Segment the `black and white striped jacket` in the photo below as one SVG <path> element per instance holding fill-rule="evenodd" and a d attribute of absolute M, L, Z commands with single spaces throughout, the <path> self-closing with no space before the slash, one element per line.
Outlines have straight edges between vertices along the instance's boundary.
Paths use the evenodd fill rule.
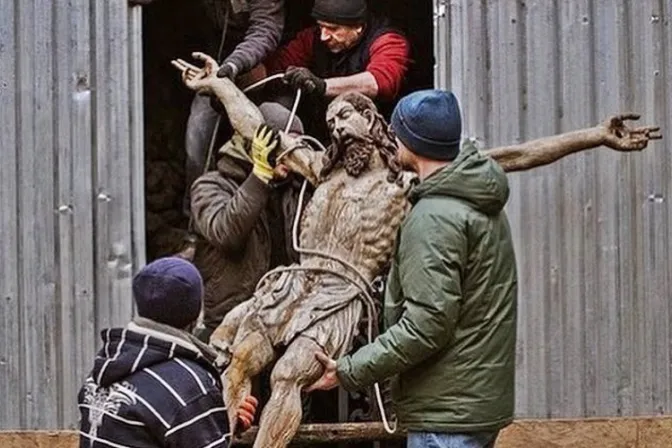
<path fill-rule="evenodd" d="M 121 448 L 177 447 L 220 448 L 229 446 L 229 429 L 218 370 L 213 366 L 214 357 L 208 348 L 185 333 L 145 319 L 138 319 L 124 328 L 109 329 L 102 332 L 103 346 L 96 358 L 93 369 L 79 393 L 78 399 L 81 416 L 80 433 L 80 448 L 116 447 Z"/>

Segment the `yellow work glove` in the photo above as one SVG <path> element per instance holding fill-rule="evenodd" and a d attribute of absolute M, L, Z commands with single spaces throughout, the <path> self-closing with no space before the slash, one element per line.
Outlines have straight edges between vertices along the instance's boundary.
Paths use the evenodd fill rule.
<path fill-rule="evenodd" d="M 257 130 L 252 141 L 252 149 L 251 154 L 253 162 L 253 174 L 257 176 L 262 181 L 267 184 L 271 181 L 274 175 L 273 168 L 275 157 L 274 153 L 279 146 L 279 138 L 277 133 L 266 125 L 261 125 Z"/>

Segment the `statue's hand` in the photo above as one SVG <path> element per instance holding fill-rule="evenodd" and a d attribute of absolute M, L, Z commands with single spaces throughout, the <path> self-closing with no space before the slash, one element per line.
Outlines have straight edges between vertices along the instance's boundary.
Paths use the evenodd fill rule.
<path fill-rule="evenodd" d="M 213 94 L 213 86 L 220 81 L 217 77 L 217 73 L 219 69 L 219 65 L 212 57 L 200 52 L 191 53 L 194 58 L 204 62 L 204 68 L 199 68 L 181 59 L 171 61 L 172 65 L 182 72 L 182 80 L 187 87 L 201 94 L 208 95 Z"/>
<path fill-rule="evenodd" d="M 618 151 L 622 151 L 626 152 L 633 151 L 640 151 L 646 148 L 650 140 L 655 140 L 662 139 L 662 135 L 659 127 L 654 126 L 632 127 L 628 126 L 625 122 L 627 120 L 637 120 L 641 117 L 636 114 L 625 114 L 623 115 L 613 116 L 600 125 L 599 128 L 603 134 L 603 141 L 604 145 Z"/>

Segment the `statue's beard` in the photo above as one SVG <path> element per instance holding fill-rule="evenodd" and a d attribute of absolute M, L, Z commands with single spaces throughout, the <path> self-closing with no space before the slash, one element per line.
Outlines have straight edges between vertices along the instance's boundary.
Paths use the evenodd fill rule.
<path fill-rule="evenodd" d="M 343 153 L 343 167 L 348 174 L 354 177 L 358 177 L 369 167 L 374 148 L 373 142 L 368 139 L 356 137 L 352 137 L 343 141 L 337 142 L 339 152 Z"/>

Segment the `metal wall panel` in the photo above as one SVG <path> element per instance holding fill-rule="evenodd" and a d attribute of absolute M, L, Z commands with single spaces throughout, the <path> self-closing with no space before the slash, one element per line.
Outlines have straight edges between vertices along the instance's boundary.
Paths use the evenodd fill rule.
<path fill-rule="evenodd" d="M 74 427 L 78 418 L 76 394 L 91 365 L 102 327 L 124 324 L 132 315 L 130 276 L 144 261 L 144 204 L 140 8 L 129 9 L 124 1 L 105 2 L 93 0 L 0 0 L 0 193 L 0 241 L 2 249 L 0 264 L 0 391 L 0 429 L 45 429 Z"/>
<path fill-rule="evenodd" d="M 436 85 L 454 90 L 462 102 L 466 135 L 477 138 L 486 147 L 504 145 L 594 125 L 612 114 L 631 111 L 642 113 L 642 122 L 661 125 L 668 139 L 652 144 L 644 153 L 624 154 L 602 148 L 571 156 L 553 165 L 525 173 L 511 175 L 512 195 L 508 208 L 517 247 L 520 285 L 517 390 L 517 416 L 522 417 L 576 417 L 663 414 L 672 414 L 670 304 L 672 297 L 672 177 L 672 157 L 669 150 L 672 128 L 670 89 L 672 82 L 671 25 L 672 3 L 668 0 L 435 0 L 437 50 Z"/>

